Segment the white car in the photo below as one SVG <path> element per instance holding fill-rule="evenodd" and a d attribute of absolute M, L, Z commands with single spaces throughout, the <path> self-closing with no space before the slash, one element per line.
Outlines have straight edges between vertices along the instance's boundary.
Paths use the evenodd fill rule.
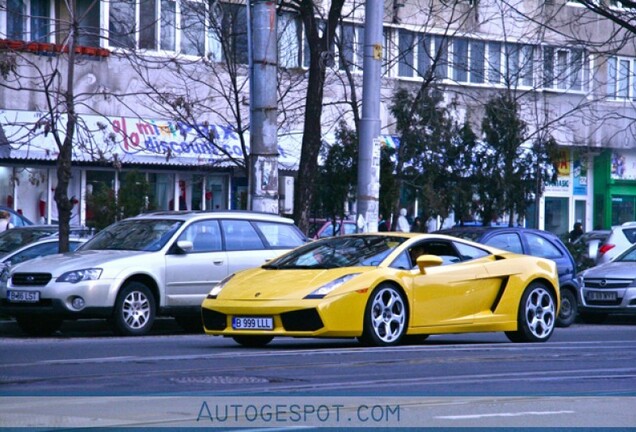
<path fill-rule="evenodd" d="M 185 326 L 197 325 L 201 330 L 200 305 L 210 288 L 234 272 L 259 265 L 305 242 L 306 238 L 290 219 L 268 214 L 245 212 L 162 212 L 138 216 L 115 223 L 97 234 L 75 252 L 47 256 L 28 261 L 13 268 L 5 287 L 0 287 L 0 313 L 15 317 L 21 329 L 29 335 L 46 335 L 56 330 L 65 319 L 96 318 L 110 319 L 116 332 L 123 335 L 142 335 L 150 330 L 157 314 L 174 316 Z"/>
<path fill-rule="evenodd" d="M 634 244 L 636 244 L 636 221 L 633 222 L 626 222 L 619 226 L 613 227 L 609 237 L 599 246 L 596 261 L 597 266 L 611 261 Z"/>

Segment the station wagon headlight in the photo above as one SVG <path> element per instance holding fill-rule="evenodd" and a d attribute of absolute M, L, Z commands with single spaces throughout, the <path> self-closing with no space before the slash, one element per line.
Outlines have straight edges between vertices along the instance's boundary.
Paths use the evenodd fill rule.
<path fill-rule="evenodd" d="M 216 299 L 218 295 L 223 288 L 229 281 L 233 276 L 234 278 L 234 274 L 231 274 L 225 278 L 212 288 L 212 289 L 207 296 L 208 299 Z"/>
<path fill-rule="evenodd" d="M 343 276 L 325 284 L 314 291 L 310 294 L 305 297 L 305 299 L 318 299 L 322 298 L 354 277 L 361 273 L 355 273 Z"/>
<path fill-rule="evenodd" d="M 95 268 L 91 268 L 87 269 L 84 269 L 67 272 L 63 274 L 57 278 L 56 282 L 60 282 L 77 283 L 82 281 L 93 280 L 97 280 L 101 275 L 103 269 Z"/>

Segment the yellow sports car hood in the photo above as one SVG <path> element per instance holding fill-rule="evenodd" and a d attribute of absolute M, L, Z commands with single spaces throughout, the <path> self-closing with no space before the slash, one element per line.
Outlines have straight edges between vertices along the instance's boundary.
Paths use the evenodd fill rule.
<path fill-rule="evenodd" d="M 247 299 L 252 300 L 256 299 L 263 300 L 286 300 L 303 298 L 322 286 L 344 276 L 359 273 L 365 273 L 375 270 L 375 267 L 345 267 L 347 268 L 323 269 L 312 269 L 275 270 L 258 268 L 247 270 L 236 274 L 223 288 L 217 298 L 221 300 L 238 300 Z"/>

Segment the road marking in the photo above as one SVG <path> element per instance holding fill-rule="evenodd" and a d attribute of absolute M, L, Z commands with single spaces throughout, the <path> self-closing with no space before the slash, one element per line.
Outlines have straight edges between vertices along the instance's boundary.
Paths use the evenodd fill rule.
<path fill-rule="evenodd" d="M 440 416 L 436 416 L 433 418 L 439 419 L 458 420 L 475 419 L 497 417 L 509 417 L 532 416 L 557 415 L 568 414 L 574 414 L 577 412 L 566 410 L 560 411 L 529 411 L 523 412 L 501 413 L 480 414 L 464 415 Z"/>

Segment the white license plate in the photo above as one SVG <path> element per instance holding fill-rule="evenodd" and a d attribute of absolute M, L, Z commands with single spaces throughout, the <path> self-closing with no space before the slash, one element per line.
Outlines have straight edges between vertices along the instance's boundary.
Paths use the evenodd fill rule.
<path fill-rule="evenodd" d="M 8 290 L 7 294 L 7 298 L 9 302 L 32 303 L 39 302 L 40 298 L 40 291 L 24 291 Z"/>
<path fill-rule="evenodd" d="M 586 297 L 588 300 L 595 301 L 615 301 L 617 298 L 617 293 L 615 292 L 593 291 L 588 291 Z"/>
<path fill-rule="evenodd" d="M 233 317 L 232 326 L 234 330 L 273 330 L 273 317 Z"/>

